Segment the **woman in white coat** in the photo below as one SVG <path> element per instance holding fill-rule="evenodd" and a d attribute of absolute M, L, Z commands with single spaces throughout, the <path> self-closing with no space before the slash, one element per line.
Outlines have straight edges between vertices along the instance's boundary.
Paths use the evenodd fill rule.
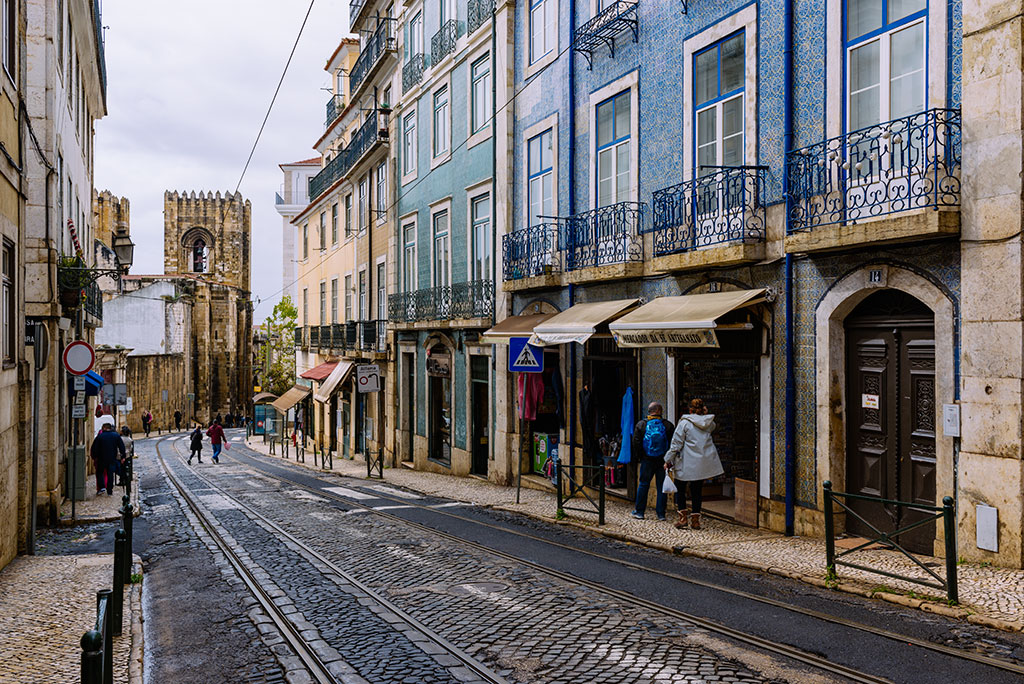
<path fill-rule="evenodd" d="M 689 404 L 689 413 L 682 416 L 675 429 L 670 446 L 664 457 L 665 467 L 670 473 L 677 488 L 675 495 L 678 518 L 675 527 L 681 529 L 688 527 L 699 530 L 701 526 L 702 493 L 703 481 L 725 472 L 712 439 L 712 433 L 716 427 L 713 414 L 709 414 L 703 400 L 699 398 L 692 398 Z M 686 507 L 686 497 L 684 488 L 688 485 L 693 512 Z"/>

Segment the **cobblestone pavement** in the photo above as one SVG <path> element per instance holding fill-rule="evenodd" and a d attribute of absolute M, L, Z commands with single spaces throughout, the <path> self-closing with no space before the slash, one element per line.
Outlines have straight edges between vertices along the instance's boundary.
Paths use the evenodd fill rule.
<path fill-rule="evenodd" d="M 403 611 L 514 682 L 721 682 L 830 681 L 820 673 L 811 674 L 734 643 L 725 644 L 730 656 L 721 656 L 721 639 L 692 624 L 650 612 L 575 583 L 569 583 L 533 569 L 378 516 L 359 514 L 255 472 L 226 457 L 220 466 L 205 464 L 194 469 L 271 519 L 336 564 L 350 571 L 372 590 L 383 593 Z M 229 499 L 211 491 L 193 475 L 182 476 L 225 528 L 266 573 L 274 589 L 282 589 L 310 628 L 309 637 L 324 640 L 369 681 L 458 681 L 459 673 L 409 673 L 421 660 L 409 660 L 403 639 L 362 614 L 346 615 L 353 606 L 342 586 L 330 587 L 315 569 L 252 520 Z M 403 679 L 379 663 L 392 659 L 404 660 Z M 192 473 L 177 460 L 175 472 Z M 354 640 L 359 648 L 346 650 L 345 642 Z M 376 663 L 377 670 L 364 674 L 363 668 Z"/>
<path fill-rule="evenodd" d="M 768 570 L 773 573 L 824 585 L 825 552 L 823 540 L 804 537 L 786 537 L 769 531 L 749 528 L 706 517 L 701 531 L 677 530 L 670 524 L 653 519 L 637 520 L 630 516 L 631 504 L 609 497 L 606 509 L 606 525 L 597 530 L 596 517 L 570 511 L 570 522 L 590 526 L 602 534 L 687 554 Z M 841 589 L 863 595 L 875 594 L 909 607 L 926 607 L 954 616 L 1007 629 L 1024 630 L 1024 571 L 964 563 L 957 568 L 961 609 L 944 607 L 944 598 L 938 590 L 849 568 L 840 568 Z M 445 497 L 555 521 L 555 493 L 523 488 L 519 505 L 515 501 L 515 488 L 502 486 L 474 477 L 462 478 L 401 468 L 385 469 L 385 481 L 425 494 Z M 882 549 L 860 551 L 848 558 L 853 561 L 893 573 L 926 578 L 924 573 L 898 552 Z M 335 458 L 333 472 L 341 475 L 366 478 L 365 462 Z M 268 447 L 256 438 L 245 443 L 260 454 L 268 455 Z M 941 576 L 944 568 L 944 559 L 926 559 Z M 313 468 L 313 458 L 307 455 L 305 466 Z M 913 596 L 935 598 L 934 604 Z"/>

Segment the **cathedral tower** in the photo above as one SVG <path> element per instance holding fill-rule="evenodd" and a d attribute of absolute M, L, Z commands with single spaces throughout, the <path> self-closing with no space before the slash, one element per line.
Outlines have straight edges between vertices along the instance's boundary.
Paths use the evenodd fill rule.
<path fill-rule="evenodd" d="M 207 282 L 231 286 L 250 292 L 251 226 L 251 202 L 243 199 L 240 193 L 227 193 L 222 197 L 221 193 L 182 193 L 165 191 L 164 232 L 165 275 L 194 274 Z"/>

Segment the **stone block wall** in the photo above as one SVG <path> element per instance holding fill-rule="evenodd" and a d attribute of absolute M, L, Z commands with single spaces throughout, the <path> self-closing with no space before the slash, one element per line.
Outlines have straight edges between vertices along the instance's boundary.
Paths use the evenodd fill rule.
<path fill-rule="evenodd" d="M 119 424 L 126 423 L 134 433 L 144 432 L 141 417 L 146 408 L 152 413 L 154 420 L 153 429 L 166 430 L 174 426 L 173 414 L 175 410 L 183 410 L 183 427 L 188 417 L 182 392 L 183 387 L 181 380 L 186 374 L 185 356 L 181 354 L 156 354 L 129 356 L 127 363 L 127 382 L 133 402 L 133 410 L 125 417 L 119 420 Z M 163 391 L 167 391 L 167 402 L 163 398 Z"/>

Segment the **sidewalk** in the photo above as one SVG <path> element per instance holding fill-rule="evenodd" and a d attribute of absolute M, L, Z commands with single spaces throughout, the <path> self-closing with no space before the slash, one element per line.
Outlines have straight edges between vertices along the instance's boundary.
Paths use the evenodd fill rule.
<path fill-rule="evenodd" d="M 761 529 L 754 529 L 705 517 L 701 531 L 677 530 L 668 522 L 632 519 L 630 503 L 609 498 L 606 504 L 606 525 L 598 527 L 594 516 L 573 512 L 564 520 L 555 520 L 556 498 L 553 492 L 522 488 L 519 505 L 515 503 L 515 487 L 505 487 L 474 477 L 461 477 L 416 471 L 402 467 L 384 470 L 386 482 L 425 494 L 434 495 L 517 513 L 556 524 L 566 524 L 595 533 L 681 555 L 696 556 L 803 581 L 813 585 L 874 598 L 1007 631 L 1024 631 L 1024 571 L 963 563 L 958 568 L 959 607 L 948 606 L 940 590 L 840 566 L 838 582 L 827 582 L 824 539 L 789 537 Z M 922 579 L 927 575 L 899 553 L 888 549 L 864 550 L 848 557 L 855 563 Z M 366 478 L 366 462 L 335 458 L 333 472 L 349 477 Z M 256 452 L 269 456 L 269 447 L 254 437 L 246 444 Z M 921 559 L 938 573 L 944 575 L 944 559 Z M 312 452 L 307 452 L 305 466 L 314 469 Z M 232 437 L 233 444 L 245 438 Z M 670 503 L 670 519 L 675 516 Z M 289 459 L 294 463 L 294 448 Z"/>
<path fill-rule="evenodd" d="M 116 488 L 113 496 L 96 495 L 93 487 L 86 487 L 88 499 L 76 503 L 77 524 L 70 528 L 70 502 L 61 507 L 61 527 L 38 530 L 35 556 L 19 556 L 0 572 L 0 596 L 4 596 L 3 609 L 0 613 L 0 683 L 25 684 L 78 682 L 80 677 L 81 637 L 94 626 L 96 615 L 96 591 L 113 587 L 113 542 L 105 543 L 118 524 L 123 488 Z M 126 586 L 121 637 L 114 637 L 114 682 L 141 684 L 142 642 L 141 583 Z M 133 485 L 132 502 L 138 515 L 138 487 Z M 135 556 L 132 572 L 141 573 L 141 561 Z M 90 552 L 107 548 L 109 552 Z"/>

